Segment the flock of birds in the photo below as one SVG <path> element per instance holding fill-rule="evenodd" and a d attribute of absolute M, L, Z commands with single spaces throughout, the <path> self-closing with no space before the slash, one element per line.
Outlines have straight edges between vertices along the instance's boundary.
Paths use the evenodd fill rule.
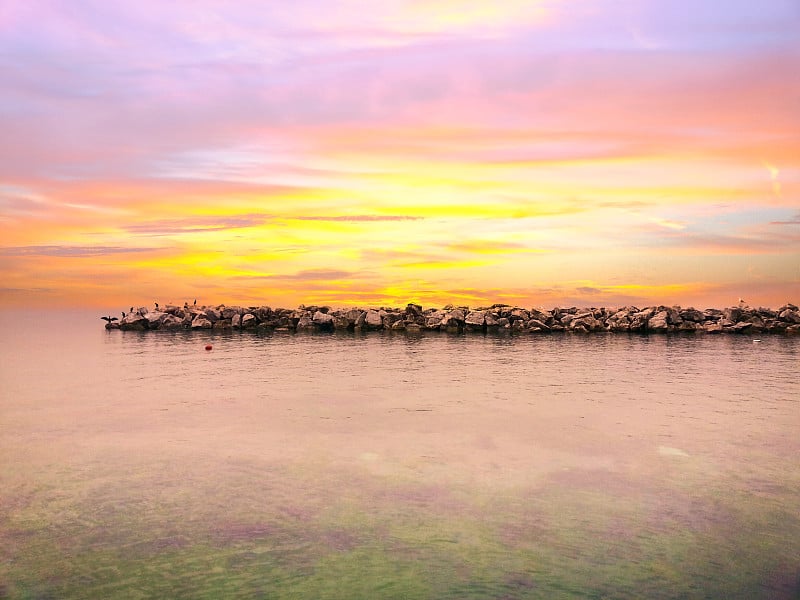
<path fill-rule="evenodd" d="M 115 321 L 119 321 L 119 318 L 108 315 L 109 316 L 103 316 L 99 318 L 105 321 L 109 324 Z M 128 314 L 132 314 L 134 312 L 134 308 L 132 305 Z M 127 316 L 125 311 L 121 312 L 123 320 Z M 159 306 L 158 302 L 154 302 L 155 309 L 158 310 Z M 193 305 L 196 306 L 198 300 L 194 299 Z M 184 304 L 184 308 L 188 308 L 188 302 Z"/>

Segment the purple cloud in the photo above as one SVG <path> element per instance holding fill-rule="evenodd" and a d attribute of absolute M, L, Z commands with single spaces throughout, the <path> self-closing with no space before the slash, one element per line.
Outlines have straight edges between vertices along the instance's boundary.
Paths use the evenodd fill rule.
<path fill-rule="evenodd" d="M 0 247 L 0 256 L 30 257 L 34 256 L 45 257 L 90 257 L 120 254 L 149 252 L 163 250 L 163 247 L 130 247 L 108 246 L 80 246 L 58 245 L 39 245 L 35 246 L 24 246 Z"/>

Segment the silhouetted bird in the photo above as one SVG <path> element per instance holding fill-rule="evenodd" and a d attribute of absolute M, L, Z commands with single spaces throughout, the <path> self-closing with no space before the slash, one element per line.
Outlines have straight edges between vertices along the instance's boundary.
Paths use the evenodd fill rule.
<path fill-rule="evenodd" d="M 156 302 L 154 302 L 155 308 L 158 309 L 159 307 L 158 303 Z"/>
<path fill-rule="evenodd" d="M 197 304 L 197 300 L 195 298 L 193 304 L 195 305 Z"/>
<path fill-rule="evenodd" d="M 126 314 L 123 310 L 122 313 L 121 312 L 123 319 L 126 317 Z"/>
<path fill-rule="evenodd" d="M 105 316 L 101 317 L 99 317 L 103 320 L 107 321 L 109 324 L 114 321 L 117 321 L 118 319 L 117 317 Z"/>
<path fill-rule="evenodd" d="M 133 305 L 131 308 L 130 306 L 130 313 L 133 313 L 134 309 Z"/>

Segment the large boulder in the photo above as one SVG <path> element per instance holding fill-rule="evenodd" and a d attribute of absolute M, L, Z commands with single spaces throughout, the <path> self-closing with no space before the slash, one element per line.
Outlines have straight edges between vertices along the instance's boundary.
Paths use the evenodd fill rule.
<path fill-rule="evenodd" d="M 382 316 L 379 311 L 373 310 L 368 310 L 365 315 L 364 326 L 369 329 L 373 329 L 375 330 L 380 329 L 383 325 L 383 320 Z"/>
<path fill-rule="evenodd" d="M 300 332 L 305 331 L 312 331 L 314 328 L 313 322 L 313 318 L 307 314 L 302 316 L 301 316 L 295 326 L 296 331 Z"/>
<path fill-rule="evenodd" d="M 663 310 L 653 315 L 647 322 L 647 330 L 653 332 L 667 332 L 669 329 L 669 311 Z"/>
<path fill-rule="evenodd" d="M 348 321 L 348 328 L 363 327 L 366 319 L 366 312 L 358 309 L 350 309 L 344 313 L 343 317 Z"/>
<path fill-rule="evenodd" d="M 120 330 L 142 331 L 148 328 L 148 322 L 146 318 L 138 312 L 131 312 L 124 317 L 119 323 Z"/>
<path fill-rule="evenodd" d="M 243 310 L 239 307 L 223 307 L 221 311 L 221 315 L 223 319 L 227 319 L 233 321 L 234 316 L 241 316 Z"/>
<path fill-rule="evenodd" d="M 796 309 L 788 309 L 788 308 L 779 313 L 779 318 L 783 321 L 787 323 L 800 324 L 800 312 Z"/>
<path fill-rule="evenodd" d="M 472 310 L 465 316 L 464 327 L 470 331 L 483 331 L 486 318 L 486 310 Z"/>
<path fill-rule="evenodd" d="M 184 319 L 175 315 L 170 314 L 161 322 L 160 329 L 171 330 L 180 329 L 184 329 Z"/>
<path fill-rule="evenodd" d="M 159 329 L 161 325 L 167 317 L 171 316 L 166 313 L 158 311 L 160 312 L 148 312 L 144 317 L 147 322 L 147 329 Z"/>
<path fill-rule="evenodd" d="M 213 327 L 213 323 L 206 317 L 202 315 L 197 315 L 194 319 L 191 324 L 191 329 L 210 329 Z"/>
<path fill-rule="evenodd" d="M 334 326 L 334 317 L 326 312 L 321 312 L 323 311 L 319 310 L 313 315 L 312 321 L 315 326 L 321 330 L 333 330 Z"/>

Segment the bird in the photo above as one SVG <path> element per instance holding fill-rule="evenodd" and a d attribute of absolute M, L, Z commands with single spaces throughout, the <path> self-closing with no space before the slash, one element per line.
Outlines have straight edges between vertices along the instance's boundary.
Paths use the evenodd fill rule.
<path fill-rule="evenodd" d="M 196 306 L 197 302 L 197 301 L 195 298 L 193 304 L 194 305 Z"/>
<path fill-rule="evenodd" d="M 133 305 L 132 307 L 131 305 L 130 310 L 130 311 L 128 312 L 133 313 L 134 309 Z"/>
<path fill-rule="evenodd" d="M 123 310 L 122 313 L 121 312 L 123 319 L 126 317 L 126 314 Z"/>
<path fill-rule="evenodd" d="M 155 308 L 158 309 L 159 307 L 158 303 L 156 302 L 154 302 Z"/>
<path fill-rule="evenodd" d="M 101 317 L 99 317 L 103 320 L 107 321 L 109 324 L 114 321 L 117 321 L 118 319 L 117 317 L 105 316 Z"/>

